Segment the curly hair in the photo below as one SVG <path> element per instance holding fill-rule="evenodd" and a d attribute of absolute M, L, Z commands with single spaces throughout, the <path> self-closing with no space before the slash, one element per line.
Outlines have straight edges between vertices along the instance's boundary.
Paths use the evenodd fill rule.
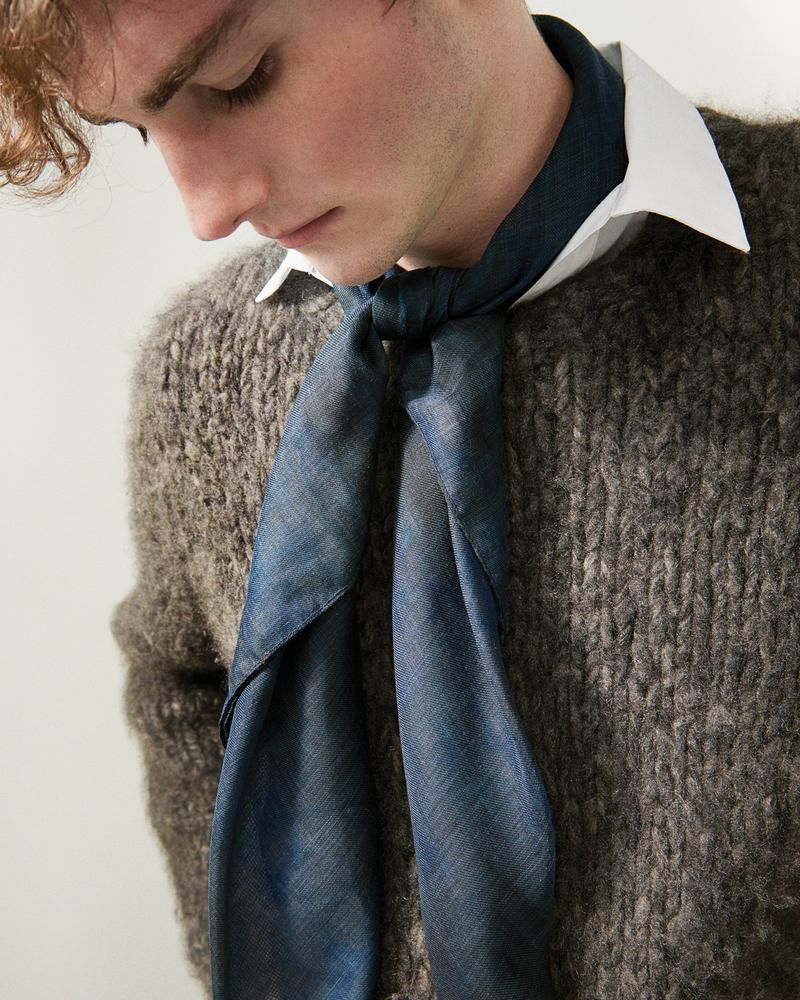
<path fill-rule="evenodd" d="M 11 184 L 23 197 L 52 198 L 71 188 L 90 161 L 90 135 L 86 123 L 64 97 L 66 73 L 77 65 L 83 51 L 82 33 L 64 0 L 2 0 L 0 20 L 0 188 Z"/>

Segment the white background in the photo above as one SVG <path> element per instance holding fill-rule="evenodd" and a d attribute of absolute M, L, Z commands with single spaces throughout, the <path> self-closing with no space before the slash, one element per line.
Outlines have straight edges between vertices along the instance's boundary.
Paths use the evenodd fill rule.
<path fill-rule="evenodd" d="M 112 607 L 132 585 L 124 458 L 127 383 L 135 344 L 168 294 L 241 246 L 261 242 L 248 227 L 221 243 L 203 244 L 192 238 L 180 201 L 153 148 L 145 151 L 134 132 L 120 125 L 98 134 L 96 161 L 75 193 L 48 207 L 27 205 L 0 193 L 0 288 L 3 324 L 3 363 L 0 369 L 2 563 L 3 693 L 0 867 L 0 995 L 11 1000 L 199 1000 L 203 992 L 188 970 L 164 861 L 145 819 L 140 755 L 121 715 L 122 661 L 107 626 Z M 797 56 L 800 8 L 796 1 L 678 0 L 657 4 L 637 0 L 573 1 L 542 8 L 573 23 L 597 44 L 622 39 L 693 102 L 761 117 L 771 112 L 800 114 L 800 73 Z"/>

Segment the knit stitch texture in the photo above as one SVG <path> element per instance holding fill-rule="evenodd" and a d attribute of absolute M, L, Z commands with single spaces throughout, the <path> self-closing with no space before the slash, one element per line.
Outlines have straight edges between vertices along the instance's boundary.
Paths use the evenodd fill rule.
<path fill-rule="evenodd" d="M 557 836 L 556 924 L 550 959 L 556 991 L 566 1000 L 795 1000 L 800 994 L 800 228 L 800 120 L 755 121 L 700 107 L 731 179 L 752 248 L 748 256 L 676 222 L 652 214 L 635 242 L 510 313 L 504 367 L 509 563 L 504 656 L 513 692 L 550 796 Z M 166 852 L 191 965 L 209 989 L 206 883 L 211 818 L 222 755 L 217 726 L 245 594 L 250 553 L 268 473 L 292 402 L 312 360 L 343 312 L 329 288 L 295 272 L 273 298 L 259 305 L 252 299 L 283 255 L 270 245 L 237 255 L 201 282 L 174 295 L 140 348 L 133 378 L 129 444 L 131 521 L 138 561 L 136 587 L 115 608 L 112 630 L 125 658 L 125 713 L 142 746 L 150 820 Z M 424 944 L 396 712 L 391 645 L 392 478 L 396 439 L 396 342 L 385 344 L 392 365 L 370 535 L 358 599 L 364 705 L 378 800 L 384 905 L 381 971 L 376 1000 L 433 1000 Z"/>

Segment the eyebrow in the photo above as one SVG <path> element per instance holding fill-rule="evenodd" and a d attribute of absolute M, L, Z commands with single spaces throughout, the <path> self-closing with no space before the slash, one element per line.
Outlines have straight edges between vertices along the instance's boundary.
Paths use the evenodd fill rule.
<path fill-rule="evenodd" d="M 180 51 L 169 66 L 163 70 L 147 90 L 136 101 L 138 109 L 146 114 L 158 115 L 186 82 L 208 63 L 211 59 L 249 19 L 257 0 L 234 0 L 233 4 L 216 20 L 188 42 Z M 94 116 L 80 109 L 79 115 L 91 124 L 100 126 L 121 123 L 122 119 Z"/>

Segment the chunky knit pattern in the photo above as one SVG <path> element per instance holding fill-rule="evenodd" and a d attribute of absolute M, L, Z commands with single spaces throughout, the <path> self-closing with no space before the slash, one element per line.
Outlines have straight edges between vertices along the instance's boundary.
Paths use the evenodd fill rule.
<path fill-rule="evenodd" d="M 510 682 L 550 795 L 557 836 L 556 931 L 550 955 L 554 981 L 563 1000 L 796 999 L 800 992 L 800 345 L 800 121 L 753 122 L 701 107 L 739 200 L 752 250 L 749 256 L 654 214 L 634 243 L 510 314 L 504 377 L 510 582 L 503 649 Z M 270 246 L 235 257 L 208 279 L 176 297 L 142 346 L 133 384 L 130 445 L 132 527 L 139 557 L 136 587 L 116 608 L 112 627 L 126 661 L 126 713 L 144 751 L 150 818 L 168 857 L 191 962 L 208 983 L 206 885 L 209 831 L 222 754 L 217 728 L 264 487 L 286 417 L 306 369 L 343 312 L 327 286 L 295 273 L 272 299 L 258 306 L 252 299 L 282 255 Z M 391 642 L 392 470 L 397 413 L 392 376 L 359 613 L 366 722 L 378 796 L 384 899 L 383 952 L 377 1000 L 431 1000 L 395 706 Z M 397 344 L 385 344 L 396 373 Z"/>

